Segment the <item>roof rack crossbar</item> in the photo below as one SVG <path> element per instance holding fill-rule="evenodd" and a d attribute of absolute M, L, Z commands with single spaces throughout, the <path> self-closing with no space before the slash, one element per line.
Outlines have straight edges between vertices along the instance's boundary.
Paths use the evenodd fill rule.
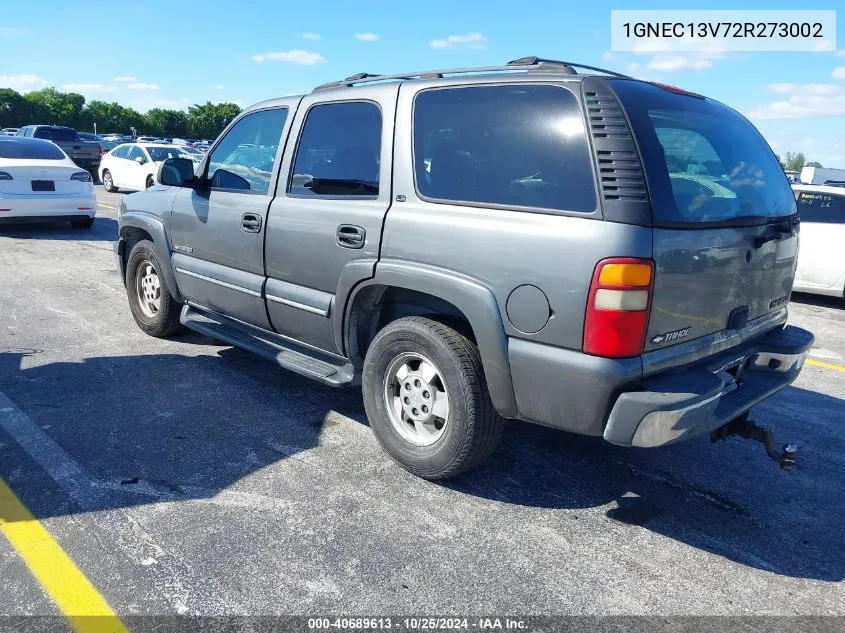
<path fill-rule="evenodd" d="M 629 76 L 602 68 L 577 63 L 534 57 L 523 57 L 509 62 L 505 65 L 473 67 L 464 67 L 410 72 L 382 75 L 366 73 L 359 73 L 342 80 L 329 82 L 316 86 L 313 91 L 342 87 L 349 87 L 360 84 L 394 80 L 405 80 L 435 78 L 441 78 L 446 75 L 494 72 L 511 72 L 528 69 L 546 64 L 552 64 L 598 71 L 610 75 L 623 78 L 630 78 Z"/>

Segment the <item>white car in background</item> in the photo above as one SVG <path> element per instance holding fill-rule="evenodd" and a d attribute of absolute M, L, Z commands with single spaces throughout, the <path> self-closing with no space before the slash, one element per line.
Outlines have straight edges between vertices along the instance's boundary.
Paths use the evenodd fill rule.
<path fill-rule="evenodd" d="M 185 155 L 190 158 L 196 163 L 200 163 L 205 155 L 205 153 L 194 147 L 186 145 L 187 146 L 183 146 L 179 145 L 181 151 L 182 150 Z"/>
<path fill-rule="evenodd" d="M 812 185 L 793 185 L 801 223 L 800 250 L 793 289 L 797 291 L 845 298 L 845 188 L 841 187 Z"/>
<path fill-rule="evenodd" d="M 190 157 L 181 146 L 162 144 L 134 143 L 127 143 L 115 148 L 102 157 L 99 169 L 99 177 L 106 191 L 111 192 L 122 190 L 142 191 L 149 188 L 156 184 L 156 177 L 160 164 L 167 159 L 176 157 L 183 158 Z"/>
<path fill-rule="evenodd" d="M 28 221 L 36 219 L 62 221 L 69 221 L 74 228 L 90 228 L 94 222 L 96 211 L 96 202 L 90 174 L 80 168 L 53 142 L 37 138 L 0 136 L 0 223 Z"/>

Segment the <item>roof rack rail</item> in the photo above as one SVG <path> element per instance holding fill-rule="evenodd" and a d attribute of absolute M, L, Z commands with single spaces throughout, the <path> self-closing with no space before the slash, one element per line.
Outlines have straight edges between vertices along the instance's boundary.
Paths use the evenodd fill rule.
<path fill-rule="evenodd" d="M 575 68 L 579 68 L 596 71 L 617 77 L 630 79 L 630 76 L 598 67 L 577 63 L 529 56 L 510 61 L 501 66 L 464 67 L 383 75 L 363 72 L 352 75 L 342 80 L 329 82 L 316 86 L 313 91 L 342 87 L 349 87 L 359 84 L 382 81 L 442 78 L 447 75 L 494 72 L 512 72 L 518 70 L 542 70 L 562 72 L 569 74 L 576 74 Z"/>

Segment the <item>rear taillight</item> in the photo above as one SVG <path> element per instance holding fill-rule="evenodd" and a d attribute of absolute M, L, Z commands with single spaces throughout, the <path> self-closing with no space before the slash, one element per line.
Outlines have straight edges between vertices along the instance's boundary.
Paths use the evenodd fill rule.
<path fill-rule="evenodd" d="M 584 326 L 583 352 L 592 355 L 617 358 L 639 356 L 643 350 L 651 303 L 654 271 L 653 261 L 646 259 L 622 258 L 611 258 L 600 261 L 595 269 L 589 293 Z"/>
<path fill-rule="evenodd" d="M 86 182 L 91 182 L 91 175 L 86 171 L 82 171 L 71 174 L 71 180 Z"/>
<path fill-rule="evenodd" d="M 98 152 L 100 157 L 102 157 L 104 152 L 103 148 L 100 144 L 98 147 Z"/>

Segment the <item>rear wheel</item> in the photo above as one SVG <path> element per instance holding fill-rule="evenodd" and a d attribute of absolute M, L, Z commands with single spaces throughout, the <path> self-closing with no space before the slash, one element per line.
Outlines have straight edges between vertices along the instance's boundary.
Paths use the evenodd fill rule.
<path fill-rule="evenodd" d="M 109 170 L 103 170 L 102 181 L 105 191 L 112 193 L 113 192 L 117 192 L 118 188 L 114 186 L 113 178 Z"/>
<path fill-rule="evenodd" d="M 181 328 L 179 317 L 180 306 L 171 295 L 165 278 L 160 272 L 162 268 L 153 248 L 153 243 L 148 240 L 141 240 L 134 245 L 130 252 L 126 269 L 126 288 L 131 312 L 137 324 L 145 333 L 158 338 L 169 336 Z"/>
<path fill-rule="evenodd" d="M 410 472 L 426 479 L 445 479 L 477 466 L 489 456 L 497 445 L 504 423 L 492 407 L 478 349 L 469 339 L 445 324 L 424 317 L 406 317 L 393 322 L 379 332 L 367 352 L 363 372 L 363 389 L 365 408 L 376 437 L 391 457 Z"/>
<path fill-rule="evenodd" d="M 91 217 L 86 219 L 78 220 L 74 220 L 70 221 L 71 227 L 77 229 L 90 229 L 94 224 L 95 218 Z"/>

